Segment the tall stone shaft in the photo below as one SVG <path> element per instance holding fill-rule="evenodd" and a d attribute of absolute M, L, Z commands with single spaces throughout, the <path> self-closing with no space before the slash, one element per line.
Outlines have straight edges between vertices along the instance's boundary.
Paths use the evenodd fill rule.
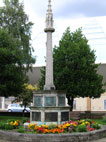
<path fill-rule="evenodd" d="M 46 17 L 46 28 L 44 30 L 47 34 L 46 50 L 46 72 L 45 81 L 44 90 L 51 90 L 55 89 L 55 87 L 53 81 L 53 62 L 52 47 L 52 34 L 55 30 L 53 27 L 53 15 L 51 7 L 51 0 L 48 0 L 48 7 Z"/>

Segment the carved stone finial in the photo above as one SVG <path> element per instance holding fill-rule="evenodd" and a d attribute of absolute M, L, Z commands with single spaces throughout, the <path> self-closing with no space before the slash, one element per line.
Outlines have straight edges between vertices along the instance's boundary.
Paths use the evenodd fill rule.
<path fill-rule="evenodd" d="M 51 32 L 54 32 L 53 23 L 53 15 L 51 7 L 51 0 L 48 0 L 48 7 L 46 15 L 46 25 L 45 32 L 48 32 L 46 31 L 51 30 Z"/>
<path fill-rule="evenodd" d="M 46 28 L 53 28 L 53 16 L 51 6 L 51 0 L 48 0 L 48 7 L 46 17 Z"/>
<path fill-rule="evenodd" d="M 48 0 L 48 5 L 51 5 L 51 0 Z"/>

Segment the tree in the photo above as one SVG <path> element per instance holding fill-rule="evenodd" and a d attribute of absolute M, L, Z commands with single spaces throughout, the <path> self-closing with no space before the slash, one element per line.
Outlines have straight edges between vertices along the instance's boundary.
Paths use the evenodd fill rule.
<path fill-rule="evenodd" d="M 25 110 L 24 108 L 25 111 L 26 107 L 30 105 L 30 104 L 33 100 L 32 101 L 33 97 L 33 91 L 35 91 L 39 90 L 39 89 L 36 84 L 33 86 L 30 84 L 24 84 L 24 91 L 17 97 L 15 101 L 17 101 L 15 102 L 19 101 L 23 103 L 20 105 L 24 106 Z"/>
<path fill-rule="evenodd" d="M 45 82 L 45 67 L 44 67 L 40 69 L 41 75 L 41 77 L 39 81 L 39 89 L 42 90 L 43 90 Z"/>
<path fill-rule="evenodd" d="M 31 30 L 33 23 L 28 21 L 28 17 L 25 13 L 24 11 L 24 7 L 22 3 L 19 3 L 19 0 L 4 0 L 4 7 L 0 8 L 0 28 L 3 28 L 7 29 L 8 33 L 12 35 L 14 39 L 15 38 L 18 39 L 20 41 L 20 45 L 19 47 L 22 53 L 23 60 L 21 60 L 22 63 L 26 65 L 26 69 L 28 69 L 32 64 L 33 62 L 34 64 L 35 60 L 36 59 L 32 58 L 31 53 L 33 51 L 33 47 L 32 49 L 30 42 L 31 38 Z"/>
<path fill-rule="evenodd" d="M 56 46 L 53 51 L 54 71 L 54 83 L 56 87 L 57 90 L 66 90 L 66 96 L 68 100 L 68 104 L 70 105 L 70 110 L 74 109 L 73 108 L 73 102 L 74 98 L 79 97 L 83 97 L 98 98 L 104 91 L 102 82 L 103 78 L 101 75 L 97 74 L 97 71 L 98 65 L 94 63 L 96 59 L 94 50 L 91 50 L 89 44 L 88 46 L 88 41 L 84 35 L 82 33 L 81 29 L 79 29 L 74 32 L 70 32 L 70 28 L 67 28 L 60 41 L 59 42 L 59 46 Z M 42 80 L 44 83 L 44 74 L 42 74 L 42 78 L 40 82 L 41 85 Z M 43 71 L 42 71 L 43 73 L 45 72 Z"/>
<path fill-rule="evenodd" d="M 18 47 L 18 41 L 10 36 L 6 30 L 2 29 L 0 29 L 0 96 L 8 97 L 9 96 L 16 96 L 21 93 L 22 93 L 24 86 L 22 85 L 26 82 L 25 73 L 25 69 L 23 65 L 22 64 L 22 58 L 21 52 Z"/>

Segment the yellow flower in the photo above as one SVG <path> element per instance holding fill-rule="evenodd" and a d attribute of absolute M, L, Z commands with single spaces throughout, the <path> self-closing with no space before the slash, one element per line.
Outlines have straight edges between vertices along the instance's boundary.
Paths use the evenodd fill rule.
<path fill-rule="evenodd" d="M 30 123 L 28 126 L 29 129 L 35 128 L 33 127 L 36 126 L 36 124 Z"/>
<path fill-rule="evenodd" d="M 66 126 L 67 127 L 68 127 L 72 124 L 67 123 Z"/>
<path fill-rule="evenodd" d="M 77 125 L 73 123 L 73 126 L 76 127 L 77 127 Z"/>
<path fill-rule="evenodd" d="M 63 127 L 63 129 L 66 129 L 67 128 L 65 124 Z"/>
<path fill-rule="evenodd" d="M 13 121 L 12 122 L 11 120 L 10 125 L 13 125 Z"/>
<path fill-rule="evenodd" d="M 43 127 L 46 129 L 48 128 L 48 126 L 43 124 L 40 126 Z"/>
<path fill-rule="evenodd" d="M 81 120 L 78 120 L 78 123 L 81 123 Z"/>
<path fill-rule="evenodd" d="M 38 86 L 37 85 L 36 83 L 33 87 L 31 84 L 24 84 L 24 85 L 27 91 L 28 90 L 35 91 L 39 90 Z"/>
<path fill-rule="evenodd" d="M 90 124 L 87 120 L 85 123 L 86 125 L 90 125 Z"/>

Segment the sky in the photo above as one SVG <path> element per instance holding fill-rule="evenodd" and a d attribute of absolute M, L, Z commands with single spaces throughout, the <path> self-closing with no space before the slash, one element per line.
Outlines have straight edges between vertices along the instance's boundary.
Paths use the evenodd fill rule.
<path fill-rule="evenodd" d="M 97 45 L 93 43 L 92 45 L 92 41 L 88 42 L 93 46 L 90 48 L 96 50 L 96 54 L 97 58 L 96 62 L 99 62 L 106 63 L 106 55 L 105 57 L 106 49 L 106 4 L 106 0 L 52 0 L 52 8 L 53 12 L 54 22 L 55 33 L 53 33 L 53 48 L 55 44 L 56 45 L 58 46 L 58 43 L 62 36 L 68 26 L 70 26 L 71 31 L 76 31 L 74 30 L 80 27 L 81 27 L 85 29 L 85 31 L 88 30 L 86 36 L 89 36 L 89 30 L 89 25 L 93 25 L 96 30 L 101 32 L 101 37 L 100 44 L 102 41 L 102 44 L 98 45 Z M 32 40 L 31 42 L 33 47 L 35 51 L 34 50 L 33 56 L 36 56 L 37 61 L 36 62 L 35 66 L 40 66 L 45 65 L 46 47 L 46 33 L 44 33 L 45 23 L 46 12 L 47 8 L 48 0 L 19 0 L 19 1 L 24 3 L 24 7 L 25 11 L 29 18 L 29 20 L 33 22 L 34 24 L 33 28 L 32 29 Z M 2 0 L 0 0 L 0 6 L 2 6 Z M 96 36 L 100 36 L 98 35 L 95 33 Z M 91 37 L 93 35 L 91 34 L 90 34 Z M 97 43 L 96 39 L 95 42 L 96 43 Z"/>

